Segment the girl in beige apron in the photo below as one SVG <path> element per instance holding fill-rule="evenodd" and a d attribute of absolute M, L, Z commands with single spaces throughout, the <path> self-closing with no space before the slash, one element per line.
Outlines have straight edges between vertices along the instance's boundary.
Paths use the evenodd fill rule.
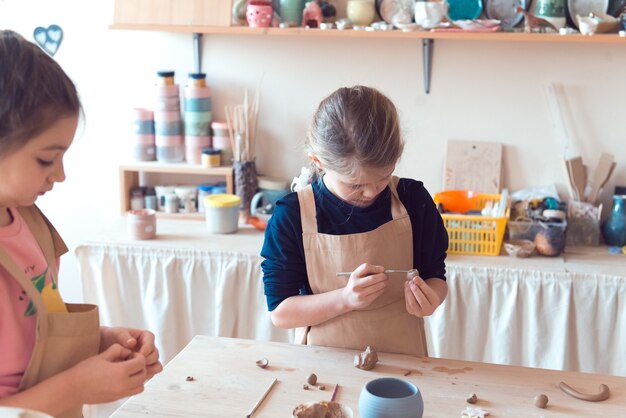
<path fill-rule="evenodd" d="M 95 305 L 81 304 L 66 304 L 68 313 L 53 313 L 47 312 L 42 296 L 20 267 L 12 260 L 0 246 L 0 265 L 8 271 L 20 284 L 33 302 L 37 310 L 36 341 L 30 361 L 20 384 L 19 391 L 23 391 L 48 378 L 73 366 L 81 361 L 98 353 L 100 344 L 100 333 L 98 309 Z M 37 240 L 44 254 L 49 268 L 54 278 L 58 281 L 57 257 L 67 252 L 67 248 L 54 228 L 35 206 L 18 208 L 23 218 Z M 82 406 L 79 405 L 57 416 L 63 418 L 82 418 Z"/>
<path fill-rule="evenodd" d="M 348 278 L 336 276 L 337 272 L 352 271 L 364 261 L 373 264 L 408 270 L 413 268 L 413 244 L 410 218 L 399 198 L 396 189 L 398 178 L 394 177 L 389 185 L 392 193 L 391 202 L 392 220 L 369 232 L 344 235 L 331 235 L 319 233 L 317 228 L 315 199 L 310 185 L 298 191 L 303 231 L 303 239 L 307 273 L 312 291 L 317 294 L 332 291 L 346 286 Z M 378 351 L 427 356 L 427 350 L 423 319 L 407 313 L 404 292 L 404 277 L 393 275 L 390 280 L 385 292 L 366 308 L 354 310 L 314 326 L 298 329 L 296 333 L 296 342 L 307 344 L 339 347 L 362 350 L 371 345 Z"/>

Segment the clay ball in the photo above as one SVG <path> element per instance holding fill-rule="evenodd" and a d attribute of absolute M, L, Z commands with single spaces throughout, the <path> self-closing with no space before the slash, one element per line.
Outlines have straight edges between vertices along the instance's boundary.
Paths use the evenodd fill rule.
<path fill-rule="evenodd" d="M 537 252 L 542 255 L 547 256 L 557 256 L 561 254 L 565 246 L 565 238 L 562 228 L 541 228 L 535 237 L 534 241 Z"/>
<path fill-rule="evenodd" d="M 317 377 L 316 374 L 312 373 L 307 376 L 307 383 L 311 385 L 315 385 L 317 381 Z"/>
<path fill-rule="evenodd" d="M 534 399 L 534 405 L 537 407 L 542 409 L 547 407 L 548 401 L 548 397 L 544 394 L 539 394 L 541 395 L 537 395 Z"/>
<path fill-rule="evenodd" d="M 467 398 L 466 401 L 467 403 L 474 404 L 476 403 L 478 399 L 476 394 L 473 394 Z"/>

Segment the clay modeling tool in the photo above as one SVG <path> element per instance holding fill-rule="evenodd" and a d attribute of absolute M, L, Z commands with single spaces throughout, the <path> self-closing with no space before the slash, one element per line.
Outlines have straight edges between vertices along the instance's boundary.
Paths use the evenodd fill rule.
<path fill-rule="evenodd" d="M 385 274 L 396 273 L 403 273 L 407 275 L 407 279 L 410 275 L 411 278 L 416 276 L 420 274 L 419 273 L 417 269 L 403 270 L 391 269 L 389 269 L 384 271 Z M 336 275 L 339 276 L 349 276 L 353 273 L 351 272 L 337 272 Z"/>
<path fill-rule="evenodd" d="M 261 397 L 254 406 L 249 414 L 246 415 L 246 418 L 251 418 L 251 417 L 257 409 L 259 407 L 269 394 L 273 387 L 274 387 L 278 380 L 276 377 L 268 387 Z"/>
<path fill-rule="evenodd" d="M 339 385 L 340 384 L 336 384 L 332 393 L 330 400 L 330 402 L 334 402 L 338 391 Z"/>

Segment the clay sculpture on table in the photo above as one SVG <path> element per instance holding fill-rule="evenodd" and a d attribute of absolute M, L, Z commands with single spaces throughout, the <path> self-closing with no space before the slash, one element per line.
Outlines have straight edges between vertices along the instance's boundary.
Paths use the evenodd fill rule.
<path fill-rule="evenodd" d="M 539 408 L 543 409 L 546 408 L 549 399 L 548 398 L 545 394 L 539 394 L 541 395 L 537 395 L 534 399 L 534 405 Z"/>
<path fill-rule="evenodd" d="M 378 360 L 377 352 L 370 346 L 368 346 L 365 351 L 354 357 L 354 363 L 355 367 L 366 370 L 370 370 L 374 368 Z"/>
<path fill-rule="evenodd" d="M 335 402 L 320 401 L 318 402 L 308 402 L 297 406 L 294 410 L 292 416 L 295 418 L 351 418 L 352 415 L 348 409 L 348 408 L 339 403 Z"/>
<path fill-rule="evenodd" d="M 588 394 L 582 393 L 574 389 L 565 383 L 560 381 L 559 388 L 568 395 L 581 400 L 594 402 L 603 401 L 609 398 L 610 394 L 610 391 L 607 385 L 603 384 L 599 385 L 599 392 L 592 394 Z"/>

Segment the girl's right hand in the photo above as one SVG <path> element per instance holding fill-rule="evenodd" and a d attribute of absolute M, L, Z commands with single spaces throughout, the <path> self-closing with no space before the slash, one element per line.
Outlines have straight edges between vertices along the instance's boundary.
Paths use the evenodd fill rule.
<path fill-rule="evenodd" d="M 384 273 L 385 267 L 365 263 L 358 266 L 350 276 L 347 285 L 343 288 L 342 297 L 347 306 L 352 310 L 367 307 L 384 292 L 389 280 L 387 275 Z"/>
<path fill-rule="evenodd" d="M 93 404 L 109 402 L 137 394 L 143 391 L 147 375 L 146 359 L 143 355 L 135 353 L 119 344 L 113 344 L 106 350 L 79 363 L 69 370 L 72 374 L 71 381 L 78 396 L 84 404 Z"/>

